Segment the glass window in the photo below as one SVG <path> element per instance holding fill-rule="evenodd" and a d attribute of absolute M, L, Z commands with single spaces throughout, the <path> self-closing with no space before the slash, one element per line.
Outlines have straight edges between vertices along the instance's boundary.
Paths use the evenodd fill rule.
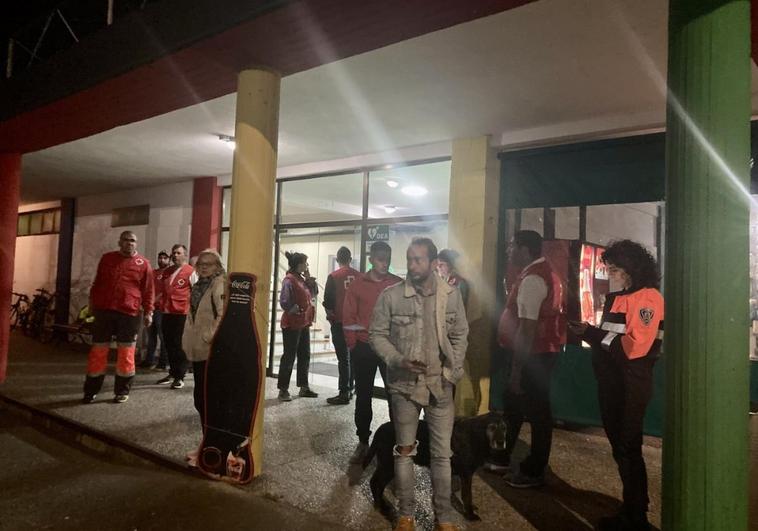
<path fill-rule="evenodd" d="M 644 245 L 656 256 L 658 251 L 657 230 L 659 207 L 662 203 L 650 202 L 652 203 L 640 203 L 587 206 L 587 222 L 586 233 L 587 241 L 593 243 L 605 246 L 611 241 L 621 239 L 630 239 Z"/>
<path fill-rule="evenodd" d="M 229 242 L 230 232 L 227 230 L 221 232 L 221 254 L 224 264 L 228 269 L 229 265 L 228 259 L 229 251 Z"/>
<path fill-rule="evenodd" d="M 532 230 L 537 232 L 541 235 L 544 235 L 544 209 L 540 208 L 531 208 L 527 209 L 521 209 L 521 221 L 519 230 Z"/>
<path fill-rule="evenodd" d="M 281 224 L 312 222 L 320 222 L 354 220 L 362 219 L 363 189 L 363 173 L 348 174 L 282 182 Z"/>
<path fill-rule="evenodd" d="M 31 216 L 27 214 L 22 214 L 18 216 L 17 231 L 17 235 L 22 236 L 29 235 L 30 231 L 30 224 Z"/>
<path fill-rule="evenodd" d="M 222 227 L 227 228 L 230 226 L 231 198 L 231 187 L 224 187 L 222 193 Z"/>
<path fill-rule="evenodd" d="M 42 230 L 43 233 L 49 233 L 53 232 L 54 228 L 55 220 L 55 212 L 53 211 L 43 213 Z"/>
<path fill-rule="evenodd" d="M 54 226 L 53 231 L 57 233 L 58 232 L 60 232 L 61 212 L 60 209 L 55 211 L 54 222 Z"/>
<path fill-rule="evenodd" d="M 580 211 L 579 207 L 564 207 L 553 209 L 555 213 L 555 239 L 578 239 L 580 236 Z"/>
<path fill-rule="evenodd" d="M 30 227 L 29 234 L 40 234 L 42 231 L 43 217 L 43 213 L 34 213 L 30 215 L 31 220 L 30 223 Z"/>
<path fill-rule="evenodd" d="M 451 161 L 444 161 L 369 172 L 369 195 L 368 218 L 376 218 L 447 214 L 449 207 L 449 194 Z"/>

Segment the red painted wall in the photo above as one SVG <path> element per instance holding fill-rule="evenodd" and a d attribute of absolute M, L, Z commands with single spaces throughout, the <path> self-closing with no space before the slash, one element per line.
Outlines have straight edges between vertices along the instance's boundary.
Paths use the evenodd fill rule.
<path fill-rule="evenodd" d="M 193 180 L 193 202 L 190 249 L 190 256 L 197 256 L 203 249 L 210 248 L 218 250 L 219 246 L 221 215 L 221 189 L 217 184 L 217 177 L 200 177 Z"/>
<path fill-rule="evenodd" d="M 14 273 L 14 260 L 18 213 L 21 167 L 21 154 L 0 154 L 0 200 L 0 307 L 4 311 L 0 311 L 0 384 L 5 380 L 6 375 L 10 326 L 8 309 L 12 301 L 12 289 Z"/>

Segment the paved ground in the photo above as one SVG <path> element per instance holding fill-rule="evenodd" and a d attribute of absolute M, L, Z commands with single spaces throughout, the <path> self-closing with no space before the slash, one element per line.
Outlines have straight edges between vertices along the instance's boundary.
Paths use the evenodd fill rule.
<path fill-rule="evenodd" d="M 227 493 L 240 504 L 227 510 L 245 520 L 251 513 L 245 503 L 274 502 L 273 508 L 290 507 L 293 518 L 301 511 L 312 515 L 315 528 L 388 529 L 390 523 L 373 509 L 368 485 L 371 469 L 364 471 L 346 466 L 355 443 L 352 406 L 327 406 L 323 399 L 334 390 L 314 387 L 323 394 L 319 399 L 296 399 L 290 403 L 278 403 L 274 380 L 268 379 L 266 392 L 264 474 L 243 490 L 191 476 L 177 475 L 176 481 L 202 498 L 203 488 L 215 493 Z M 82 423 L 139 446 L 162 453 L 177 462 L 200 441 L 199 421 L 192 405 L 192 378 L 188 376 L 186 388 L 174 391 L 152 384 L 162 373 L 139 374 L 129 402 L 118 405 L 110 403 L 112 377 L 107 377 L 104 392 L 95 404 L 84 406 L 79 403 L 87 353 L 47 347 L 22 337 L 13 336 L 8 381 L 0 387 L 0 393 L 52 413 Z M 517 491 L 506 486 L 500 477 L 481 471 L 474 481 L 473 495 L 483 521 L 467 524 L 467 529 L 589 530 L 600 516 L 614 512 L 619 505 L 620 485 L 606 439 L 597 429 L 583 431 L 556 430 L 547 487 L 538 491 Z M 201 505 L 170 498 L 177 490 L 157 490 L 139 482 L 156 481 L 157 469 L 121 468 L 121 476 L 134 490 L 118 499 L 129 499 L 127 506 L 143 507 L 145 491 L 150 501 L 157 495 L 160 503 L 150 506 L 184 519 L 185 512 Z M 59 476 L 55 471 L 58 447 L 40 457 L 40 477 L 55 477 L 56 492 L 63 488 L 84 489 L 90 478 L 92 463 L 72 464 L 68 472 Z M 660 525 L 660 440 L 649 437 L 644 448 L 650 478 L 651 522 Z M 14 486 L 13 490 L 30 505 L 32 493 L 42 488 L 42 500 L 47 490 L 17 469 L 10 474 L 0 460 L 0 486 Z M 81 490 L 79 499 L 73 493 L 66 503 L 47 505 L 41 509 L 50 522 L 58 522 L 75 508 L 91 505 L 95 518 L 98 505 L 89 503 Z M 426 470 L 417 469 L 419 507 L 416 515 L 422 528 L 431 529 L 432 519 L 429 501 L 429 477 Z M 375 426 L 387 420 L 387 402 L 374 400 Z M 172 527 L 181 530 L 227 528 L 219 526 L 208 527 L 190 519 Z M 758 455 L 758 417 L 752 419 L 753 447 Z M 297 521 L 272 528 L 313 529 Z M 106 479 L 96 492 L 107 492 Z M 0 504 L 0 515 L 7 514 Z M 392 502 L 391 488 L 386 494 Z M 524 444 L 516 452 L 524 453 Z"/>
<path fill-rule="evenodd" d="M 131 531 L 163 530 L 204 530 L 295 529 L 320 530 L 328 528 L 342 529 L 311 514 L 278 501 L 273 501 L 220 482 L 206 481 L 156 467 L 120 463 L 100 458 L 78 448 L 70 446 L 32 427 L 6 409 L 0 411 L 0 489 L 0 531 L 52 530 Z"/>

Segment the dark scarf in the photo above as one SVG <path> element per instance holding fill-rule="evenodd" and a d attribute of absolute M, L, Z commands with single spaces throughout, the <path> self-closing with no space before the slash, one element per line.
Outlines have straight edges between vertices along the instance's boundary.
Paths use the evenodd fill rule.
<path fill-rule="evenodd" d="M 195 319 L 197 310 L 204 294 L 210 286 L 214 279 L 223 273 L 223 271 L 218 271 L 218 272 L 208 277 L 202 277 L 192 286 L 190 301 L 190 308 L 193 319 Z"/>

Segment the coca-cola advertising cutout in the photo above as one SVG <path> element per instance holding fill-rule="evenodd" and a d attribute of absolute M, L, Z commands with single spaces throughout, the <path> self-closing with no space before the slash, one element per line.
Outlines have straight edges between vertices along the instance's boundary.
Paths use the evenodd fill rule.
<path fill-rule="evenodd" d="M 262 407 L 260 392 L 261 349 L 254 317 L 254 303 L 257 277 L 248 273 L 230 273 L 228 283 L 225 311 L 211 345 L 210 355 L 206 365 L 204 435 L 199 452 L 198 467 L 207 474 L 215 478 L 241 483 L 249 482 L 253 475 L 253 457 L 250 440 L 257 408 Z"/>

